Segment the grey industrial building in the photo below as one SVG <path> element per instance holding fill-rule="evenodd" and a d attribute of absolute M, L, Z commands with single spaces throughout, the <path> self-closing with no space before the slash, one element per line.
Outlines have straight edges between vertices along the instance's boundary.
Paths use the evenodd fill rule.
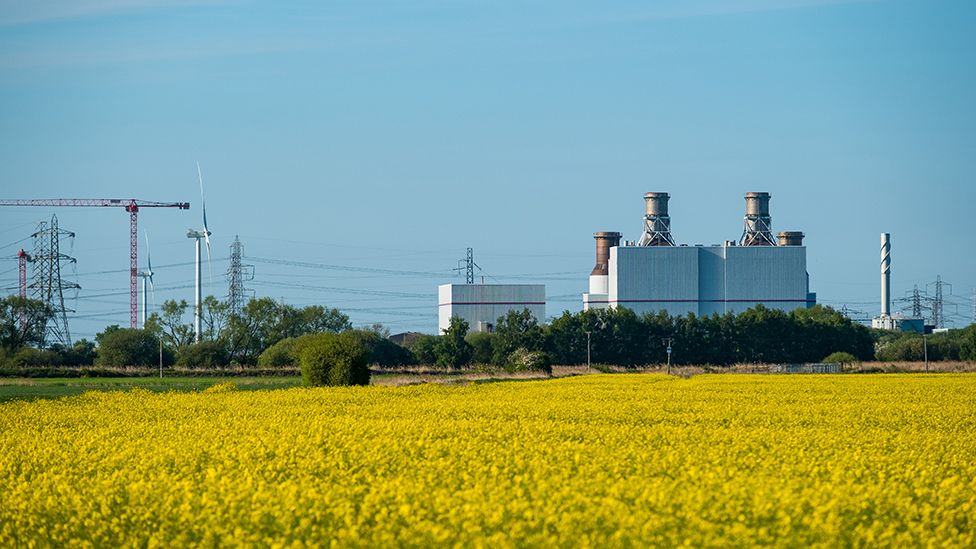
<path fill-rule="evenodd" d="M 774 238 L 771 228 L 768 192 L 751 192 L 746 194 L 746 211 L 743 234 L 738 241 L 727 240 L 723 245 L 677 245 L 671 233 L 667 193 L 653 192 L 645 194 L 644 230 L 639 241 L 621 244 L 622 234 L 615 232 L 595 232 L 597 261 L 589 280 L 589 292 L 583 294 L 583 309 L 626 307 L 638 313 L 665 311 L 671 315 L 740 313 L 759 304 L 784 311 L 813 306 L 817 296 L 809 291 L 809 278 L 806 268 L 806 250 L 801 232 L 781 232 Z"/>

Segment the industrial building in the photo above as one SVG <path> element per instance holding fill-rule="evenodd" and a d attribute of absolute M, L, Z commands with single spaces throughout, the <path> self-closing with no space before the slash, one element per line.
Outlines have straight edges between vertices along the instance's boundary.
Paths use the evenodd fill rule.
<path fill-rule="evenodd" d="M 880 238 L 881 297 L 881 311 L 879 316 L 872 319 L 872 328 L 897 331 L 921 333 L 931 333 L 933 326 L 926 326 L 923 317 L 907 317 L 900 313 L 892 314 L 891 309 L 891 295 L 890 291 L 891 279 L 891 246 L 890 233 L 881 233 Z"/>
<path fill-rule="evenodd" d="M 446 284 L 438 286 L 438 300 L 439 334 L 449 327 L 451 317 L 459 317 L 468 322 L 470 332 L 492 332 L 497 319 L 514 310 L 519 312 L 526 308 L 541 324 L 545 319 L 545 286 L 540 284 Z"/>
<path fill-rule="evenodd" d="M 813 306 L 817 295 L 810 292 L 803 232 L 781 232 L 774 239 L 769 212 L 770 194 L 763 192 L 746 193 L 746 210 L 743 233 L 738 241 L 727 240 L 721 245 L 677 245 L 671 233 L 668 210 L 669 194 L 661 192 L 645 193 L 644 229 L 639 241 L 621 244 L 622 235 L 617 232 L 598 232 L 593 235 L 596 240 L 596 264 L 589 278 L 589 291 L 583 294 L 583 309 L 626 307 L 639 314 L 665 311 L 670 315 L 740 313 L 759 304 L 786 311 Z"/>

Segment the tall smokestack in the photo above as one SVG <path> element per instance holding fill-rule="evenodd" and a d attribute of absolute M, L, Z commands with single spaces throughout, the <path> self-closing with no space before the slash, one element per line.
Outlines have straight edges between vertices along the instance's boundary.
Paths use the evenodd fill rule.
<path fill-rule="evenodd" d="M 891 301 L 890 294 L 890 266 L 891 262 L 890 255 L 890 233 L 881 233 L 880 238 L 881 245 L 880 249 L 881 263 L 880 261 L 881 273 L 881 316 L 884 317 L 890 316 L 890 305 Z"/>
<path fill-rule="evenodd" d="M 591 272 L 591 276 L 595 275 L 600 276 L 608 276 L 609 272 L 608 267 L 611 247 L 619 246 L 622 235 L 618 232 L 597 232 L 593 234 L 596 241 L 596 264 L 594 268 Z"/>
<path fill-rule="evenodd" d="M 771 218 L 769 212 L 769 201 L 771 197 L 767 192 L 749 192 L 745 194 L 746 206 L 746 211 L 744 219 L 744 231 L 740 240 L 740 246 L 775 246 L 776 242 L 774 241 L 771 229 Z"/>
<path fill-rule="evenodd" d="M 668 212 L 669 193 L 664 192 L 649 192 L 644 194 L 645 203 L 644 230 L 637 246 L 676 246 L 670 231 L 670 219 Z"/>

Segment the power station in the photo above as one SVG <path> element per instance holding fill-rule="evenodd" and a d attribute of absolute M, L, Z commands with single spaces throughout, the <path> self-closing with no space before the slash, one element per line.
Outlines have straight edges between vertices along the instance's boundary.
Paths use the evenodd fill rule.
<path fill-rule="evenodd" d="M 583 294 L 583 309 L 627 307 L 639 314 L 664 311 L 671 315 L 740 313 L 759 304 L 784 311 L 814 306 L 817 294 L 810 292 L 803 232 L 780 232 L 774 239 L 769 208 L 770 194 L 763 192 L 745 193 L 746 207 L 743 233 L 738 241 L 726 240 L 723 245 L 677 245 L 672 233 L 668 205 L 670 197 L 667 192 L 649 192 L 644 195 L 645 204 L 644 229 L 639 241 L 621 244 L 622 235 L 617 232 L 598 232 L 593 235 L 596 241 L 596 265 L 589 276 L 589 291 Z"/>

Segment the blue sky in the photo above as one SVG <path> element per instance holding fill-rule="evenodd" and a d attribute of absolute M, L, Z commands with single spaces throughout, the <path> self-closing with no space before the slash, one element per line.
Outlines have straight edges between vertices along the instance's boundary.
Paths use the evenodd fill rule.
<path fill-rule="evenodd" d="M 546 282 L 549 315 L 578 308 L 593 261 L 593 231 L 612 230 L 639 237 L 644 191 L 669 191 L 674 235 L 679 242 L 712 244 L 740 236 L 745 191 L 770 191 L 774 230 L 805 231 L 811 286 L 823 303 L 878 313 L 878 233 L 892 232 L 894 295 L 943 276 L 958 294 L 956 326 L 969 322 L 976 269 L 972 241 L 976 156 L 976 3 L 938 0 L 747 0 L 644 2 L 131 2 L 115 1 L 25 3 L 1 0 L 0 10 L 0 198 L 111 197 L 192 202 L 191 211 L 144 210 L 139 225 L 151 235 L 154 266 L 191 262 L 194 252 L 185 230 L 201 224 L 195 162 L 203 166 L 214 246 L 213 281 L 205 291 L 224 296 L 228 246 L 237 233 L 256 267 L 254 292 L 298 305 L 317 303 L 346 309 L 357 325 L 380 321 L 394 330 L 436 330 L 436 285 L 448 281 L 468 245 L 492 282 Z M 16 284 L 15 254 L 36 223 L 57 212 L 62 226 L 77 232 L 73 252 L 82 292 L 68 304 L 79 311 L 71 322 L 73 336 L 91 337 L 109 323 L 127 324 L 127 220 L 123 212 L 87 209 L 2 208 L 0 217 L 0 286 L 9 292 Z M 157 300 L 192 297 L 192 266 L 157 267 Z M 270 259 L 348 266 L 362 271 L 298 267 L 257 261 Z M 372 270 L 432 272 L 423 276 Z"/>

